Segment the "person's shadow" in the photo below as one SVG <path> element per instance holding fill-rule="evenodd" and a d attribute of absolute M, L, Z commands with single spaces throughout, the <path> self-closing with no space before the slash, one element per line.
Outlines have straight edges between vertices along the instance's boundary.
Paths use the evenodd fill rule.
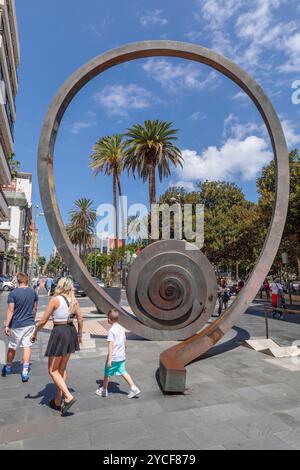
<path fill-rule="evenodd" d="M 55 384 L 51 383 L 50 383 L 46 385 L 44 389 L 39 392 L 35 395 L 31 395 L 31 394 L 26 395 L 25 398 L 26 399 L 34 400 L 41 399 L 39 403 L 40 406 L 48 406 L 50 409 L 49 405 L 50 401 L 56 396 L 57 392 L 57 388 Z M 74 414 L 70 412 L 65 414 L 64 417 L 72 416 Z M 74 389 L 70 388 L 69 387 L 70 392 L 74 393 Z"/>

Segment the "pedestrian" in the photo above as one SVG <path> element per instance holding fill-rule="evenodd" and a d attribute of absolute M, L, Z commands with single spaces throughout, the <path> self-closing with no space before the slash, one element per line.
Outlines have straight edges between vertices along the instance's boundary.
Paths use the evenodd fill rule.
<path fill-rule="evenodd" d="M 12 281 L 11 280 L 12 284 L 13 289 L 16 289 L 18 285 L 17 275 L 14 275 Z"/>
<path fill-rule="evenodd" d="M 223 279 L 218 279 L 217 287 L 218 305 L 218 316 L 220 317 L 222 313 L 223 309 L 223 296 L 224 292 L 223 283 Z"/>
<path fill-rule="evenodd" d="M 52 277 L 48 277 L 45 284 L 45 289 L 47 290 L 47 294 L 49 298 L 50 297 L 52 292 L 52 289 L 54 282 Z"/>
<path fill-rule="evenodd" d="M 263 285 L 264 289 L 265 293 L 266 291 L 267 300 L 271 299 L 270 298 L 270 291 L 271 289 L 270 284 L 267 278 L 266 278 Z"/>
<path fill-rule="evenodd" d="M 18 347 L 23 348 L 23 368 L 21 377 L 23 382 L 28 382 L 30 370 L 31 347 L 32 345 L 30 339 L 35 329 L 35 319 L 37 314 L 38 298 L 37 293 L 28 286 L 28 276 L 20 272 L 17 276 L 18 287 L 9 294 L 8 299 L 8 306 L 5 327 L 5 333 L 9 340 L 7 357 L 7 361 L 2 370 L 2 378 L 12 374 L 12 366 Z"/>
<path fill-rule="evenodd" d="M 244 287 L 245 286 L 245 282 L 241 279 L 238 281 L 237 290 L 237 294 L 239 294 Z"/>
<path fill-rule="evenodd" d="M 114 376 L 122 376 L 131 388 L 127 398 L 131 399 L 139 395 L 141 392 L 134 383 L 131 377 L 126 370 L 126 336 L 124 328 L 119 323 L 119 314 L 117 310 L 113 309 L 108 314 L 108 321 L 111 326 L 108 335 L 108 353 L 104 375 L 103 386 L 98 388 L 95 393 L 99 396 L 104 397 L 108 397 L 108 387 L 110 378 Z"/>
<path fill-rule="evenodd" d="M 38 290 L 39 286 L 39 279 L 37 277 L 33 277 L 32 282 L 32 288 L 36 291 Z"/>
<path fill-rule="evenodd" d="M 276 279 L 272 284 L 272 305 L 275 310 L 273 314 L 273 318 L 275 318 L 279 309 L 286 308 L 284 296 L 284 290 L 282 285 L 279 279 Z M 284 312 L 280 311 L 279 316 L 280 319 L 283 319 L 283 313 Z"/>
<path fill-rule="evenodd" d="M 49 374 L 57 388 L 57 395 L 50 401 L 49 406 L 56 411 L 61 412 L 63 417 L 71 407 L 75 404 L 76 400 L 70 391 L 67 385 L 67 366 L 71 355 L 80 350 L 80 345 L 82 341 L 83 322 L 79 304 L 75 296 L 74 288 L 72 280 L 68 278 L 62 278 L 59 282 L 55 291 L 55 295 L 49 302 L 47 309 L 42 316 L 30 340 L 34 343 L 40 330 L 45 326 L 51 316 L 54 326 L 50 337 L 45 355 L 48 359 L 48 370 Z M 77 331 L 73 322 L 75 317 L 79 326 Z"/>

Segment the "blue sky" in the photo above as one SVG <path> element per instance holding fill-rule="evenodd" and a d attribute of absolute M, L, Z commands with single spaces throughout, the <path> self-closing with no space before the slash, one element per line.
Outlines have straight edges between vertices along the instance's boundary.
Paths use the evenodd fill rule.
<path fill-rule="evenodd" d="M 109 2 L 98 0 L 53 0 L 49 2 L 16 0 L 21 46 L 20 89 L 17 101 L 17 121 L 15 137 L 15 151 L 24 171 L 31 171 L 34 175 L 34 203 L 40 203 L 36 172 L 37 148 L 43 119 L 52 98 L 64 80 L 80 66 L 95 56 L 122 44 L 149 39 L 171 39 L 197 43 L 216 50 L 236 62 L 256 78 L 271 98 L 284 126 L 289 148 L 298 147 L 300 140 L 299 106 L 292 103 L 292 83 L 300 78 L 300 8 L 298 0 L 199 0 L 132 1 L 116 0 Z M 95 206 L 112 201 L 112 186 L 110 178 L 102 176 L 94 179 L 88 165 L 88 157 L 96 140 L 102 136 L 118 132 L 122 133 L 134 123 L 156 118 L 172 121 L 180 131 L 178 144 L 186 161 L 182 171 L 173 171 L 171 177 L 158 186 L 158 193 L 177 183 L 191 189 L 197 181 L 221 179 L 235 182 L 241 186 L 249 199 L 256 200 L 255 180 L 262 168 L 272 157 L 269 139 L 260 116 L 248 97 L 226 78 L 203 65 L 181 60 L 160 57 L 132 62 L 109 70 L 86 86 L 74 100 L 64 117 L 57 142 L 55 160 L 56 189 L 62 215 L 65 221 L 75 199 L 85 196 L 94 200 Z M 148 203 L 148 190 L 141 182 L 123 175 L 122 180 L 123 192 L 129 197 L 129 203 Z M 41 254 L 48 256 L 54 245 L 43 218 L 39 220 Z"/>

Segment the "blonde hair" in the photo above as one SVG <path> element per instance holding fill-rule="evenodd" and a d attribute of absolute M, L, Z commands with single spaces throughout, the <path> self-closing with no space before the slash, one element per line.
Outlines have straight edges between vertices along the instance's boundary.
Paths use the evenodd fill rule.
<path fill-rule="evenodd" d="M 74 286 L 73 281 L 69 278 L 63 278 L 61 279 L 60 279 L 55 290 L 55 296 L 66 296 L 69 302 L 69 307 L 70 313 L 75 313 L 76 308 L 78 303 L 75 296 Z"/>
<path fill-rule="evenodd" d="M 108 312 L 108 319 L 112 321 L 114 323 L 118 322 L 119 320 L 119 312 L 115 309 L 113 309 Z"/>

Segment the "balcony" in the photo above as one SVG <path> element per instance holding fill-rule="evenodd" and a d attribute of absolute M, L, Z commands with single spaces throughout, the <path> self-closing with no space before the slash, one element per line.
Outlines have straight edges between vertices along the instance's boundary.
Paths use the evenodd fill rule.
<path fill-rule="evenodd" d="M 11 174 L 10 170 L 9 165 L 5 156 L 1 143 L 0 144 L 0 186 L 3 185 L 9 185 L 11 181 Z"/>
<path fill-rule="evenodd" d="M 19 191 L 14 188 L 12 184 L 11 186 L 3 187 L 4 198 L 5 196 L 8 205 L 12 207 L 18 207 L 21 209 L 23 209 L 27 207 L 28 203 L 26 196 L 26 195 L 23 191 Z"/>
<path fill-rule="evenodd" d="M 9 217 L 9 213 L 8 202 L 2 190 L 0 188 L 0 221 L 7 221 Z"/>

